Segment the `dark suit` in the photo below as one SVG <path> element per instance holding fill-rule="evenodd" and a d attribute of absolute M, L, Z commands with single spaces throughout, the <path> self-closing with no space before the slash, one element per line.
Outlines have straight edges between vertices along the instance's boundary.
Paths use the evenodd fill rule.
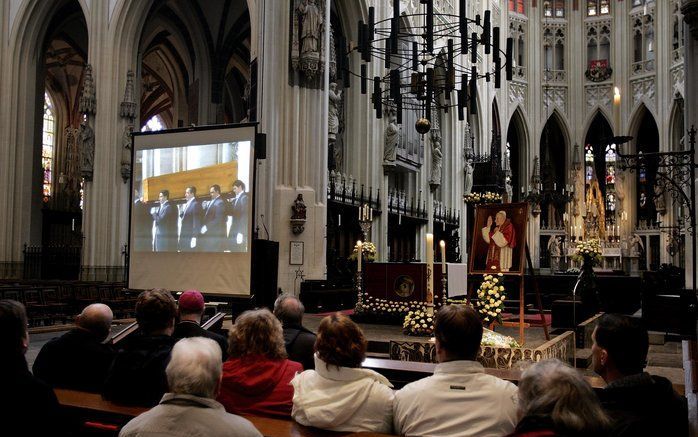
<path fill-rule="evenodd" d="M 133 250 L 138 251 L 153 251 L 153 233 L 152 235 L 153 217 L 151 216 L 149 206 L 144 203 L 139 199 L 134 201 L 133 210 L 133 220 L 132 224 L 134 239 L 134 246 Z"/>
<path fill-rule="evenodd" d="M 158 211 L 152 214 L 156 226 L 155 235 L 155 251 L 162 252 L 174 252 L 177 248 L 177 218 L 178 216 L 176 206 L 172 205 L 168 200 L 159 207 Z"/>
<path fill-rule="evenodd" d="M 283 328 L 284 341 L 289 360 L 298 362 L 303 365 L 304 370 L 314 369 L 314 347 L 316 339 L 316 334 L 300 325 L 285 325 Z"/>
<path fill-rule="evenodd" d="M 201 225 L 203 210 L 198 200 L 194 197 L 187 207 L 185 203 L 184 211 L 181 214 L 181 224 L 179 240 L 179 251 L 189 251 L 198 250 L 200 244 L 198 240 L 200 235 Z M 191 238 L 197 238 L 197 247 L 193 249 L 191 247 Z"/>
<path fill-rule="evenodd" d="M 246 251 L 248 228 L 248 194 L 244 192 L 237 198 L 230 199 L 230 214 L 232 217 L 232 224 L 229 233 L 230 246 L 233 251 Z M 243 238 L 240 244 L 237 243 L 237 235 L 238 233 L 242 234 Z"/>
<path fill-rule="evenodd" d="M 201 251 L 216 252 L 222 251 L 226 238 L 226 224 L 227 218 L 223 201 L 220 196 L 214 200 L 210 201 L 205 209 L 202 226 L 206 226 L 206 231 L 201 237 L 202 243 Z"/>
<path fill-rule="evenodd" d="M 83 329 L 75 328 L 61 336 L 51 340 L 42 347 L 33 365 L 33 372 L 35 376 L 54 387 L 67 388 L 77 390 L 93 392 L 100 392 L 114 356 L 114 350 L 108 345 L 103 344 L 91 333 Z"/>
<path fill-rule="evenodd" d="M 176 325 L 172 337 L 178 339 L 196 337 L 203 337 L 211 339 L 217 342 L 221 348 L 222 352 L 222 359 L 224 362 L 227 358 L 228 343 L 226 338 L 219 334 L 206 330 L 196 323 L 191 321 L 182 321 Z"/>

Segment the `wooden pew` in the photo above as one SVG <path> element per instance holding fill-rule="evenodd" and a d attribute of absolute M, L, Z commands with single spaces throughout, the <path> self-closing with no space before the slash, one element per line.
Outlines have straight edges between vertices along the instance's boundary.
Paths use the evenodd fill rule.
<path fill-rule="evenodd" d="M 130 335 L 138 330 L 138 322 L 133 322 L 124 329 L 117 334 L 112 337 L 112 344 L 115 345 L 122 341 Z M 207 330 L 211 330 L 218 323 L 224 319 L 226 313 L 218 312 L 204 323 L 201 325 L 203 329 Z"/>
<path fill-rule="evenodd" d="M 61 407 L 68 410 L 70 414 L 77 418 L 84 428 L 95 429 L 116 434 L 130 419 L 148 410 L 148 408 L 140 407 L 130 407 L 116 404 L 102 398 L 100 394 L 90 393 L 64 389 L 54 389 Z M 246 415 L 245 417 L 266 437 L 318 437 L 327 436 L 350 437 L 354 436 L 369 437 L 387 437 L 390 435 L 375 433 L 343 433 L 331 432 L 301 425 L 290 419 L 281 419 Z"/>

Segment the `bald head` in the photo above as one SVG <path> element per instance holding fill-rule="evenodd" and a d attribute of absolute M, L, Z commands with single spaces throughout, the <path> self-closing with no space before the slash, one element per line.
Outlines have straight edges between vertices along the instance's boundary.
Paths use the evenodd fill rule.
<path fill-rule="evenodd" d="M 304 307 L 300 300 L 293 295 L 284 293 L 277 298 L 274 305 L 274 315 L 281 321 L 283 325 L 301 325 L 304 312 Z"/>
<path fill-rule="evenodd" d="M 113 316 L 112 311 L 108 305 L 98 303 L 89 305 L 76 317 L 76 325 L 81 328 L 90 332 L 100 341 L 104 341 L 110 333 Z"/>

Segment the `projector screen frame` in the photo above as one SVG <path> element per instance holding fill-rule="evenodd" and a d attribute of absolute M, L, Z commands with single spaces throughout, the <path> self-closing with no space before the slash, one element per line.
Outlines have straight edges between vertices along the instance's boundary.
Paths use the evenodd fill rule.
<path fill-rule="evenodd" d="M 208 296 L 224 299 L 229 302 L 240 301 L 253 301 L 255 293 L 252 289 L 252 254 L 255 237 L 256 221 L 256 214 L 257 182 L 256 178 L 258 155 L 256 144 L 259 134 L 258 127 L 260 122 L 222 124 L 168 129 L 156 131 L 140 132 L 133 132 L 131 136 L 131 162 L 129 186 L 128 229 L 128 242 L 125 248 L 125 285 L 130 288 L 131 272 L 131 248 L 133 227 L 134 185 L 134 175 L 136 152 L 135 142 L 137 137 L 206 131 L 245 128 L 254 128 L 254 133 L 249 140 L 251 145 L 249 186 L 247 190 L 251 195 L 249 221 L 248 248 L 247 252 L 250 260 L 249 271 L 249 287 L 247 295 L 242 294 L 201 291 Z M 168 290 L 174 292 L 180 292 L 185 290 L 173 289 Z M 140 288 L 132 288 L 138 290 Z"/>

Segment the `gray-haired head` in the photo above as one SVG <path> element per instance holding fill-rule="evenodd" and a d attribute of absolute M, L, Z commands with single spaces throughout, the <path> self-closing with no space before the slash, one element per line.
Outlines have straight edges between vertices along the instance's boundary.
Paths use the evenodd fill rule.
<path fill-rule="evenodd" d="M 222 373 L 222 352 L 220 346 L 213 340 L 202 337 L 193 337 L 179 340 L 172 349 L 171 356 L 166 372 L 170 392 L 178 394 L 185 394 L 208 398 L 215 398 L 217 393 Z"/>
<path fill-rule="evenodd" d="M 282 293 L 276 300 L 274 304 L 274 315 L 281 321 L 283 325 L 301 325 L 303 316 L 305 310 L 304 306 L 296 296 L 286 293 Z"/>
<path fill-rule="evenodd" d="M 518 387 L 519 401 L 518 407 L 520 416 L 548 416 L 552 419 L 556 432 L 564 434 L 570 433 L 576 435 L 595 435 L 607 429 L 610 423 L 596 395 L 580 373 L 576 370 L 556 359 L 552 359 L 535 363 L 524 372 Z"/>
<path fill-rule="evenodd" d="M 81 328 L 90 332 L 100 341 L 104 341 L 108 336 L 111 330 L 111 326 L 113 318 L 113 313 L 108 305 L 97 303 L 86 306 L 83 310 L 76 318 L 76 325 Z"/>

